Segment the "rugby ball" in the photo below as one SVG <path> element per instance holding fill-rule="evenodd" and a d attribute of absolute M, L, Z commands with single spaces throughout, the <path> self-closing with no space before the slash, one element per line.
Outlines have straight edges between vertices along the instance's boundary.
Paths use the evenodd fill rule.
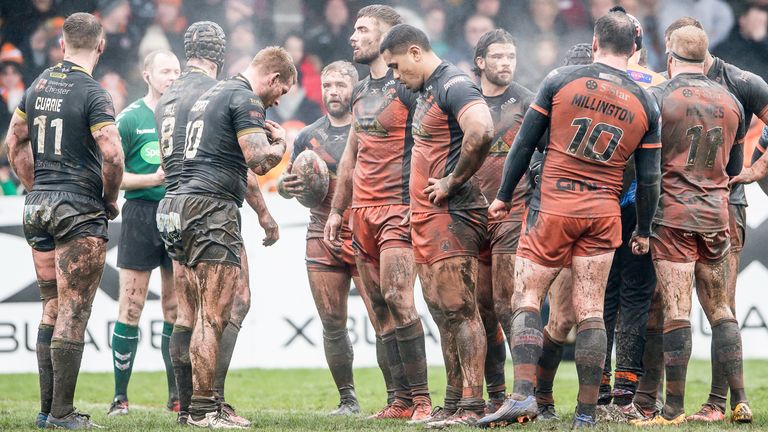
<path fill-rule="evenodd" d="M 293 162 L 291 170 L 291 174 L 296 175 L 303 181 L 304 187 L 302 194 L 297 197 L 298 202 L 304 206 L 310 208 L 316 207 L 322 203 L 326 196 L 329 188 L 330 176 L 327 165 L 318 154 L 311 150 L 307 149 L 300 153 Z"/>

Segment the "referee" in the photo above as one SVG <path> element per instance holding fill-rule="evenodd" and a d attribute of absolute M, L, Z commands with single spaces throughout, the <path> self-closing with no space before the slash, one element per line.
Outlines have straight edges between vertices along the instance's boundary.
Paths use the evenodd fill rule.
<path fill-rule="evenodd" d="M 147 95 L 125 108 L 116 119 L 125 155 L 125 172 L 121 186 L 125 193 L 126 201 L 122 209 L 123 215 L 117 262 L 120 278 L 119 315 L 114 327 L 112 343 L 115 390 L 114 398 L 109 410 L 108 415 L 128 415 L 127 389 L 139 341 L 139 321 L 147 295 L 150 275 L 153 269 L 160 267 L 162 280 L 162 305 L 164 319 L 161 348 L 166 371 L 169 395 L 167 406 L 170 410 L 179 411 L 178 394 L 168 348 L 177 310 L 177 301 L 173 287 L 173 273 L 170 259 L 167 254 L 156 226 L 155 216 L 159 201 L 165 196 L 164 180 L 153 110 L 161 95 L 180 74 L 180 63 L 171 51 L 159 50 L 146 55 L 143 66 L 143 77 L 148 86 Z"/>

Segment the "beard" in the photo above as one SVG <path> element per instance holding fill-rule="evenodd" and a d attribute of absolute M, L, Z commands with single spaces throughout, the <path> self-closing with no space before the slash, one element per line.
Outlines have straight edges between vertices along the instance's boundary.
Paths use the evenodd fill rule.
<path fill-rule="evenodd" d="M 336 104 L 332 105 L 326 102 L 324 103 L 327 111 L 329 115 L 335 118 L 340 118 L 346 116 L 350 111 L 350 100 L 341 101 Z"/>
<path fill-rule="evenodd" d="M 509 73 L 508 77 L 502 76 L 499 74 L 494 73 L 490 73 L 486 70 L 486 79 L 493 84 L 497 86 L 506 86 L 510 85 L 513 80 L 513 74 Z"/>

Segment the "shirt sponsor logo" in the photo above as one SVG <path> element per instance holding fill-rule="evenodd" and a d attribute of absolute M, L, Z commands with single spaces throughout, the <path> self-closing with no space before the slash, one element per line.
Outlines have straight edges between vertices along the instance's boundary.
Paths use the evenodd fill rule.
<path fill-rule="evenodd" d="M 158 165 L 161 163 L 160 150 L 158 141 L 152 141 L 145 143 L 140 152 L 141 157 L 146 163 L 154 165 Z"/>
<path fill-rule="evenodd" d="M 649 74 L 638 71 L 632 70 L 628 70 L 627 73 L 630 78 L 634 81 L 636 82 L 647 83 L 651 83 L 652 81 L 652 76 Z"/>
<path fill-rule="evenodd" d="M 154 128 L 142 129 L 138 129 L 137 127 L 136 132 L 137 135 L 148 134 L 154 134 L 156 133 L 156 129 Z"/>

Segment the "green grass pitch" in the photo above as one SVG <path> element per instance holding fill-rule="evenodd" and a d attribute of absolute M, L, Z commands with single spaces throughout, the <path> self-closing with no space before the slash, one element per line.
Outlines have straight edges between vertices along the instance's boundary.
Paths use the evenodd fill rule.
<path fill-rule="evenodd" d="M 354 418 L 329 418 L 323 415 L 337 405 L 337 395 L 328 371 L 319 369 L 289 370 L 231 370 L 226 387 L 227 400 L 237 408 L 239 413 L 252 421 L 255 430 L 316 431 L 394 431 L 423 430 L 421 426 L 407 426 L 401 421 L 368 421 L 362 416 Z M 175 415 L 164 410 L 166 388 L 164 374 L 135 372 L 132 378 L 129 390 L 131 413 L 126 417 L 109 418 L 105 415 L 112 397 L 113 383 L 112 373 L 84 373 L 80 375 L 75 404 L 79 410 L 92 414 L 94 421 L 113 431 L 170 431 L 179 429 L 174 423 Z M 33 374 L 0 375 L 0 431 L 35 431 L 33 422 L 39 408 L 37 376 Z M 746 361 L 745 368 L 747 390 L 755 416 L 755 423 L 750 426 L 723 424 L 711 427 L 684 425 L 678 430 L 768 430 L 768 361 Z M 573 362 L 564 362 L 560 367 L 555 386 L 555 394 L 560 422 L 516 426 L 508 429 L 538 431 L 565 430 L 569 428 L 576 397 L 577 383 L 575 368 Z M 383 382 L 377 368 L 355 369 L 356 387 L 363 411 L 367 415 L 381 408 L 385 399 Z M 686 406 L 686 413 L 693 413 L 705 399 L 709 388 L 709 363 L 705 361 L 692 361 L 688 372 Z M 431 367 L 429 376 L 433 400 L 436 405 L 442 404 L 445 381 L 443 368 Z M 597 430 L 637 430 L 633 427 L 603 423 Z M 508 362 L 507 381 L 511 383 L 511 363 Z"/>

